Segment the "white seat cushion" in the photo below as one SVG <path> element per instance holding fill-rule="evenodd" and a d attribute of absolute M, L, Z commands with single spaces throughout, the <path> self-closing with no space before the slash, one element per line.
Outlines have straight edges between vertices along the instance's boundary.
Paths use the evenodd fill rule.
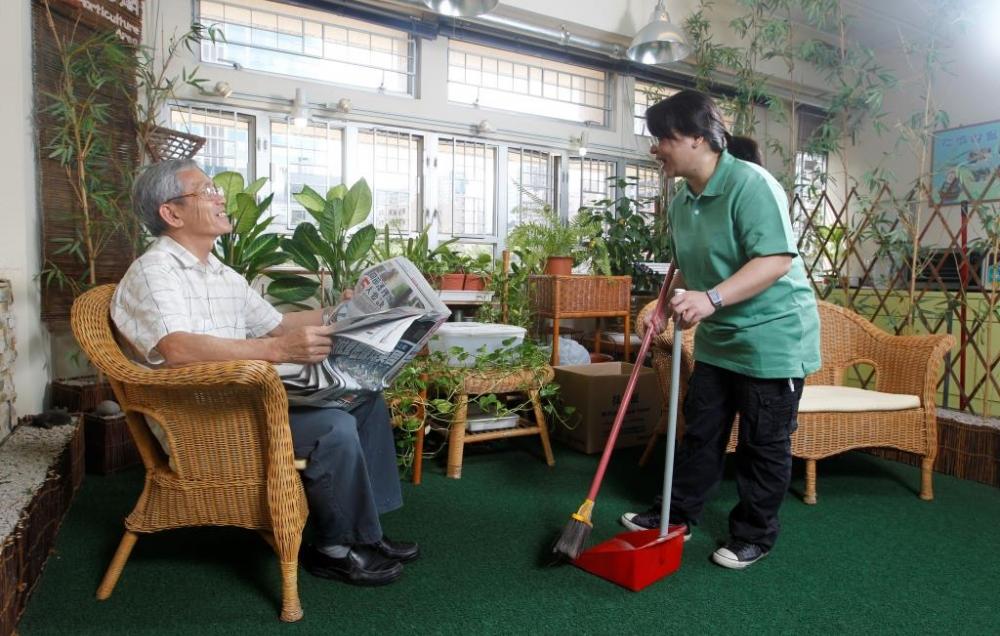
<path fill-rule="evenodd" d="M 920 398 L 916 395 L 888 393 L 843 386 L 819 385 L 805 385 L 799 407 L 799 413 L 820 412 L 850 412 L 907 410 L 921 407 Z"/>

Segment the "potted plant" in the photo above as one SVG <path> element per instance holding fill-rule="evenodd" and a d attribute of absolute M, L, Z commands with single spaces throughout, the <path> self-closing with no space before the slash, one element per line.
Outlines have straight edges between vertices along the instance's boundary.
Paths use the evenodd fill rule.
<path fill-rule="evenodd" d="M 441 243 L 431 249 L 429 245 L 428 228 L 425 228 L 415 236 L 405 237 L 401 234 L 392 237 L 389 225 L 385 225 L 379 240 L 372 245 L 372 254 L 375 260 L 383 261 L 396 256 L 402 256 L 411 261 L 428 280 L 434 288 L 441 289 L 441 278 L 448 270 L 448 265 L 451 255 L 450 245 L 458 241 L 458 238 L 453 238 Z"/>
<path fill-rule="evenodd" d="M 252 183 L 245 184 L 242 174 L 235 172 L 221 172 L 212 179 L 224 191 L 226 211 L 232 222 L 233 230 L 219 238 L 213 251 L 217 258 L 240 274 L 251 284 L 267 269 L 285 262 L 288 256 L 280 250 L 280 235 L 266 232 L 275 217 L 265 215 L 273 199 L 273 193 L 258 202 L 256 195 L 267 180 L 263 176 Z M 278 294 L 272 294 L 270 288 L 276 284 L 272 280 L 266 292 L 279 298 Z"/>
<path fill-rule="evenodd" d="M 302 191 L 293 195 L 312 217 L 315 223 L 308 221 L 299 224 L 291 237 L 281 238 L 281 250 L 297 265 L 311 276 L 292 274 L 274 274 L 275 281 L 269 288 L 269 294 L 288 302 L 300 302 L 317 293 L 321 306 L 335 305 L 341 291 L 353 287 L 366 264 L 378 231 L 370 224 L 362 225 L 369 217 L 372 207 L 372 194 L 366 180 L 362 178 L 349 188 L 341 184 L 329 189 L 325 197 L 305 185 Z"/>
<path fill-rule="evenodd" d="M 551 275 L 569 275 L 577 255 L 581 253 L 583 240 L 587 237 L 586 227 L 580 222 L 568 222 L 562 219 L 547 205 L 542 210 L 537 221 L 529 221 L 518 225 L 507 235 L 507 244 L 509 248 L 518 253 L 531 256 L 528 260 L 545 259 L 544 273 Z"/>

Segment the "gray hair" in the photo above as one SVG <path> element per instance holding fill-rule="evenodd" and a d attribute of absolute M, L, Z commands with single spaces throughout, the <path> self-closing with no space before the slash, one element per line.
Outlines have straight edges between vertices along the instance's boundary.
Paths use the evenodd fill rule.
<path fill-rule="evenodd" d="M 160 216 L 159 211 L 160 206 L 171 199 L 179 197 L 184 194 L 182 185 L 177 177 L 178 172 L 190 169 L 199 169 L 198 163 L 191 159 L 172 159 L 148 165 L 135 180 L 132 191 L 133 208 L 135 213 L 153 236 L 160 236 L 166 231 L 167 225 Z"/>

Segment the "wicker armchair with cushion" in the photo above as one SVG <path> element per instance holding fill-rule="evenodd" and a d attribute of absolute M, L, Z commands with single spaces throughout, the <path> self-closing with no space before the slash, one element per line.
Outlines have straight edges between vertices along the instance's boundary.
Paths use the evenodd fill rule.
<path fill-rule="evenodd" d="M 263 360 L 197 364 L 179 368 L 150 370 L 128 360 L 116 342 L 109 311 L 114 284 L 94 288 L 77 298 L 72 307 L 71 324 L 77 341 L 94 366 L 108 377 L 145 465 L 145 485 L 133 511 L 125 520 L 125 533 L 97 591 L 98 600 L 110 597 L 139 534 L 181 527 L 206 525 L 236 526 L 259 531 L 278 554 L 282 578 L 281 620 L 296 621 L 303 617 L 297 589 L 297 558 L 308 509 L 303 488 L 293 463 L 293 450 L 287 410 L 287 397 L 275 369 Z M 161 423 L 172 452 L 168 459 L 143 418 L 148 415 Z"/>
<path fill-rule="evenodd" d="M 822 368 L 807 378 L 800 404 L 797 430 L 791 437 L 793 456 L 806 460 L 805 503 L 816 504 L 816 460 L 857 448 L 886 447 L 906 451 L 922 456 L 921 499 L 933 499 L 932 470 L 937 451 L 936 391 L 942 357 L 955 343 L 950 335 L 896 336 L 882 331 L 860 316 L 839 306 L 819 300 Z M 672 324 L 653 338 L 652 355 L 660 386 L 667 394 L 673 329 Z M 846 370 L 857 364 L 871 365 L 875 372 L 874 391 L 843 386 Z M 681 389 L 682 399 L 694 364 L 693 354 L 695 329 L 684 331 Z M 640 313 L 635 325 L 640 334 L 645 330 L 645 318 L 655 307 L 651 302 Z M 648 442 L 640 464 L 648 460 L 657 438 L 665 429 L 661 426 Z M 727 450 L 733 452 L 737 437 L 738 417 Z M 682 434 L 683 418 L 678 416 L 678 435 Z"/>

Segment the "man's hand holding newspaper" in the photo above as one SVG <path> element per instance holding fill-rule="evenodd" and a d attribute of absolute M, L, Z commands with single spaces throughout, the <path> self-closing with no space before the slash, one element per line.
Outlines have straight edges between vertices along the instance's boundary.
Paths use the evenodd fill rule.
<path fill-rule="evenodd" d="M 399 372 L 423 347 L 434 332 L 449 316 L 450 312 L 414 265 L 404 257 L 396 257 L 374 265 L 363 272 L 351 296 L 331 313 L 329 322 L 333 327 L 333 347 L 329 356 L 321 363 L 308 365 L 278 364 L 278 371 L 288 393 L 289 404 L 295 406 L 330 406 L 348 408 L 360 394 L 381 391 L 388 387 Z"/>

